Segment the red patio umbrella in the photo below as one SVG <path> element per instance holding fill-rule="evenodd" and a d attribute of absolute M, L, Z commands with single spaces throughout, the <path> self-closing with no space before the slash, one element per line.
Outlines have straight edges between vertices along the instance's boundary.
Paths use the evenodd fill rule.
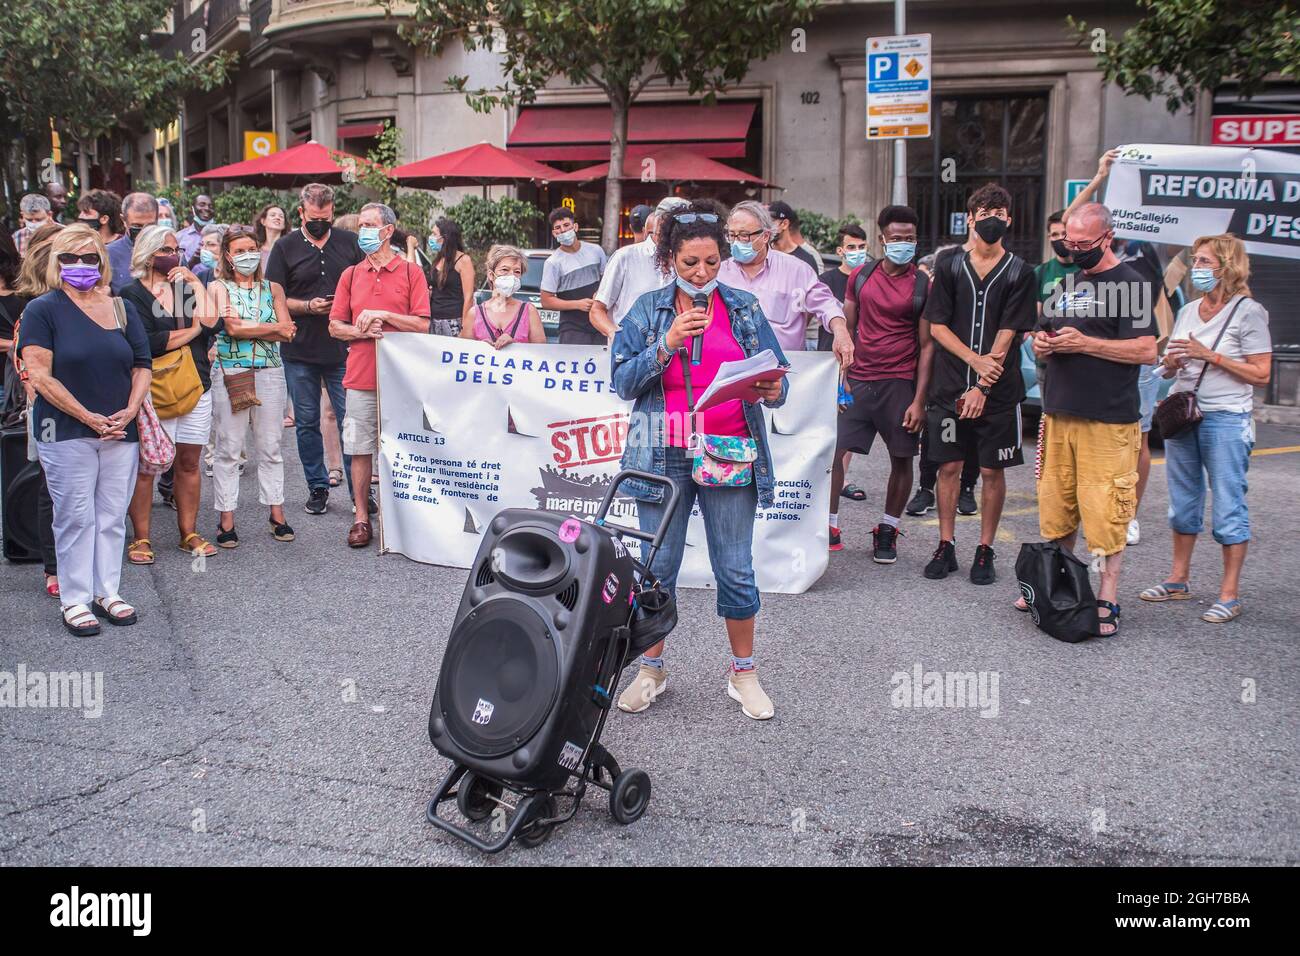
<path fill-rule="evenodd" d="M 345 181 L 345 173 L 355 177 L 364 167 L 373 165 L 366 159 L 328 148 L 314 140 L 272 154 L 219 167 L 186 177 L 195 180 L 225 180 L 272 188 L 287 188 L 312 182 L 339 183 Z"/>
<path fill-rule="evenodd" d="M 766 188 L 782 188 L 743 171 L 679 147 L 668 146 L 649 149 L 630 147 L 625 154 L 623 172 L 619 178 L 626 180 L 641 180 L 648 173 L 652 181 L 670 184 L 681 182 L 694 182 L 737 183 Z M 610 164 L 606 162 L 560 175 L 555 181 L 577 183 L 583 183 L 608 177 Z M 647 160 L 654 162 L 652 167 L 643 164 Z"/>
<path fill-rule="evenodd" d="M 433 156 L 391 169 L 390 174 L 401 186 L 429 189 L 439 189 L 451 186 L 480 186 L 517 184 L 523 182 L 544 183 L 563 177 L 562 171 L 511 152 L 484 141 L 468 147 Z"/>

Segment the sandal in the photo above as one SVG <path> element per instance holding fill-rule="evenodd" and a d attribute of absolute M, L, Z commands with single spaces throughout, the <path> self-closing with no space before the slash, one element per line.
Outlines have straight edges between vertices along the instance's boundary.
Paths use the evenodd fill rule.
<path fill-rule="evenodd" d="M 56 598 L 60 596 L 60 591 L 57 576 L 46 574 L 45 590 L 48 595 Z"/>
<path fill-rule="evenodd" d="M 90 608 L 83 604 L 78 604 L 61 608 L 63 622 L 66 629 L 75 636 L 93 636 L 100 633 L 101 628 Z"/>
<path fill-rule="evenodd" d="M 205 557 L 215 555 L 218 551 L 212 544 L 203 538 L 196 532 L 191 532 L 183 537 L 179 545 L 179 550 L 195 556 L 201 555 Z M 190 541 L 196 542 L 191 546 Z"/>
<path fill-rule="evenodd" d="M 127 553 L 129 562 L 138 565 L 150 565 L 154 563 L 155 556 L 149 539 L 138 539 L 129 543 Z"/>
<path fill-rule="evenodd" d="M 1224 602 L 1216 602 L 1200 617 L 1204 622 L 1217 624 L 1226 623 L 1241 615 L 1243 609 L 1240 600 L 1236 599 Z"/>
<path fill-rule="evenodd" d="M 1029 612 L 1030 608 L 1023 595 L 1018 597 L 1013 605 L 1016 610 L 1025 613 Z"/>
<path fill-rule="evenodd" d="M 109 623 L 116 626 L 127 626 L 137 623 L 138 617 L 135 609 L 119 596 L 115 596 L 108 598 L 96 598 L 93 605 L 94 614 L 105 619 Z M 127 613 L 119 613 L 120 609 L 125 609 Z"/>
<path fill-rule="evenodd" d="M 1119 604 L 1097 599 L 1096 604 L 1099 609 L 1107 609 L 1112 613 L 1107 617 L 1099 617 L 1100 626 L 1110 625 L 1114 629 L 1108 633 L 1099 630 L 1099 636 L 1107 638 L 1118 636 L 1120 628 L 1120 608 Z"/>
<path fill-rule="evenodd" d="M 866 497 L 866 492 L 855 484 L 849 483 L 844 486 L 841 492 L 841 496 L 856 501 L 863 501 Z"/>
<path fill-rule="evenodd" d="M 273 536 L 277 541 L 288 542 L 294 540 L 295 534 L 291 526 L 284 522 L 278 522 L 273 518 L 268 518 L 271 528 L 271 532 Z"/>
<path fill-rule="evenodd" d="M 239 543 L 238 536 L 233 526 L 228 530 L 221 527 L 219 522 L 218 530 L 215 538 L 217 545 L 224 549 L 232 549 L 237 547 Z"/>
<path fill-rule="evenodd" d="M 338 487 L 344 480 L 344 474 L 342 468 L 331 468 L 328 473 L 328 483 L 330 487 Z"/>
<path fill-rule="evenodd" d="M 1160 602 L 1184 600 L 1192 597 L 1188 583 L 1166 582 L 1144 590 L 1139 595 L 1140 599 L 1150 602 Z"/>

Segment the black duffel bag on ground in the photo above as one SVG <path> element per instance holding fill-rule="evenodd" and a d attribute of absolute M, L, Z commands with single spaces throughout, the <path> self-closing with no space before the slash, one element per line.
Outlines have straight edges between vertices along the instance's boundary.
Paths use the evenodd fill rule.
<path fill-rule="evenodd" d="M 1076 643 L 1100 634 L 1098 607 L 1088 574 L 1088 566 L 1054 542 L 1022 544 L 1015 568 L 1021 593 L 1029 607 L 1029 613 L 1034 622 L 1042 631 L 1061 641 Z"/>

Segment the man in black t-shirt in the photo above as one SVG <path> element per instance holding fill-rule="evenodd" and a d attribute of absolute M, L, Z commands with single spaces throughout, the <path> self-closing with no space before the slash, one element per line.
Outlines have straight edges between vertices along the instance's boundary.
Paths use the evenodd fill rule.
<path fill-rule="evenodd" d="M 300 228 L 284 235 L 273 247 L 266 265 L 266 279 L 281 284 L 298 331 L 293 341 L 280 346 L 288 392 L 293 405 L 298 449 L 310 495 L 305 508 L 308 514 L 323 514 L 327 509 L 329 482 L 320 427 L 321 386 L 326 389 L 341 431 L 345 415 L 345 394 L 343 382 L 348 350 L 346 343 L 331 337 L 327 326 L 335 289 L 343 272 L 364 258 L 355 233 L 333 228 L 334 194 L 330 186 L 314 183 L 302 189 L 298 211 L 302 223 Z M 351 488 L 351 458 L 343 455 L 343 469 Z"/>
<path fill-rule="evenodd" d="M 958 567 L 955 552 L 955 523 L 959 476 L 964 459 L 973 447 L 978 453 L 982 483 L 980 540 L 969 575 L 974 584 L 991 584 L 995 579 L 993 543 L 1006 494 L 1004 468 L 1022 464 L 1020 403 L 1025 394 L 1018 353 L 1022 333 L 1033 330 L 1036 308 L 1033 272 L 1028 265 L 1001 244 L 1010 224 L 1011 195 L 999 185 L 989 183 L 972 193 L 967 204 L 972 237 L 970 251 L 943 260 L 944 267 L 936 270 L 925 313 L 935 345 L 926 424 L 931 459 L 940 463 L 937 490 L 941 542 L 924 572 L 929 579 L 942 579 Z"/>
<path fill-rule="evenodd" d="M 1073 212 L 1066 223 L 1066 245 L 1081 273 L 1066 276 L 1043 307 L 1044 328 L 1034 334 L 1033 352 L 1048 364 L 1043 394 L 1044 423 L 1039 500 L 1040 533 L 1071 551 L 1081 524 L 1091 553 L 1102 562 L 1098 605 L 1101 636 L 1113 636 L 1119 629 L 1118 581 L 1128 525 L 1136 512 L 1139 446 L 1139 366 L 1157 360 L 1154 286 L 1129 265 L 1121 263 L 1111 248 L 1113 225 L 1109 210 L 1101 203 L 1087 203 Z M 1016 606 L 1027 610 L 1022 597 Z"/>

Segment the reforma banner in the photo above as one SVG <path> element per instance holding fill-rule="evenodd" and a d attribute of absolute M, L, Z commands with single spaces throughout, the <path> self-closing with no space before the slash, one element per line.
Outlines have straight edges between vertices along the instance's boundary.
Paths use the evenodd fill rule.
<path fill-rule="evenodd" d="M 1300 259 L 1300 156 L 1272 150 L 1230 147 L 1137 144 L 1122 146 L 1109 174 L 1104 202 L 1112 212 L 1116 236 L 1167 244 L 1188 245 L 1201 236 L 1231 232 L 1243 240 L 1249 254 Z"/>
<path fill-rule="evenodd" d="M 377 362 L 380 406 L 381 548 L 426 563 L 469 569 L 485 526 L 504 508 L 537 508 L 591 520 L 618 468 L 632 407 L 613 392 L 607 347 L 512 344 L 500 351 L 478 341 L 398 332 L 379 340 Z M 754 535 L 754 566 L 760 591 L 798 593 L 812 585 L 827 568 L 829 477 L 836 436 L 837 365 L 831 353 L 791 353 L 790 394 L 783 408 L 765 411 L 776 481 L 776 506 L 758 510 Z M 691 519 L 679 584 L 686 587 L 715 587 L 697 503 Z M 636 501 L 620 495 L 611 506 L 612 522 L 636 528 Z"/>

